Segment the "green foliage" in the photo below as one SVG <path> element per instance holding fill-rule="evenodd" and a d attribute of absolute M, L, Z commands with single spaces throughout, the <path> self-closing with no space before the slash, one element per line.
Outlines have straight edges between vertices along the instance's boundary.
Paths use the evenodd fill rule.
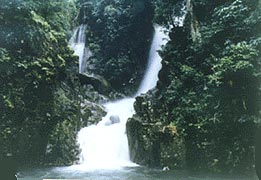
<path fill-rule="evenodd" d="M 224 5 L 215 9 L 214 12 L 213 17 L 216 17 L 216 23 L 226 25 L 224 26 L 228 26 L 234 24 L 243 20 L 249 12 L 249 8 L 244 4 L 242 0 L 237 0 L 228 5 Z"/>
<path fill-rule="evenodd" d="M 70 164 L 72 164 L 71 162 L 77 157 L 78 153 L 75 148 L 73 143 L 71 143 L 76 141 L 76 137 L 75 130 L 71 123 L 66 120 L 62 122 L 57 124 L 55 128 L 50 137 L 49 142 L 50 144 L 47 145 L 47 150 L 46 155 L 48 159 L 47 161 L 48 163 L 48 160 L 55 164 L 66 165 L 68 165 L 66 163 L 70 162 Z M 75 134 L 72 137 L 71 134 Z"/>
<path fill-rule="evenodd" d="M 143 73 L 146 66 L 147 57 L 151 35 L 153 30 L 152 25 L 153 11 L 151 2 L 147 0 L 127 1 L 129 0 L 98 0 L 96 1 L 84 0 L 78 2 L 81 9 L 79 17 L 79 22 L 87 24 L 87 28 L 86 35 L 87 45 L 94 55 L 88 61 L 96 67 L 93 69 L 88 69 L 88 71 L 105 77 L 114 89 L 121 92 L 132 93 L 136 90 Z"/>
<path fill-rule="evenodd" d="M 228 38 L 227 40 L 232 40 L 236 42 L 248 40 L 253 36 L 260 34 L 260 29 L 258 30 L 260 26 L 260 18 L 257 17 L 260 12 L 260 3 L 255 0 L 251 1 L 245 0 L 239 0 L 235 1 L 227 1 L 229 2 L 219 4 L 213 8 L 212 13 L 208 16 L 213 16 L 207 20 L 202 22 L 203 26 L 202 31 L 204 41 L 211 41 L 220 45 L 224 44 L 226 42 L 226 39 L 221 37 L 227 36 Z"/>
<path fill-rule="evenodd" d="M 223 53 L 224 55 L 223 57 L 219 59 L 215 59 L 216 63 L 212 68 L 213 72 L 209 79 L 215 81 L 216 84 L 219 85 L 225 81 L 225 80 L 230 79 L 229 82 L 232 87 L 233 85 L 233 81 L 232 79 L 238 78 L 242 78 L 243 77 L 239 75 L 244 73 L 244 76 L 249 76 L 253 74 L 254 73 L 258 73 L 258 69 L 255 68 L 260 66 L 261 65 L 257 62 L 258 54 L 259 52 L 253 46 L 249 45 L 245 42 L 240 42 L 235 45 L 229 45 L 226 49 L 225 48 Z M 235 77 L 230 77 L 233 76 Z"/>
<path fill-rule="evenodd" d="M 76 84 L 71 80 L 76 78 L 73 72 L 73 67 L 77 66 L 77 58 L 72 55 L 73 52 L 68 48 L 67 35 L 71 27 L 69 23 L 75 13 L 75 9 L 71 6 L 73 2 L 64 0 L 56 1 L 44 1 L 16 0 L 14 1 L 1 1 L 0 6 L 0 87 L 0 112 L 1 116 L 0 120 L 1 124 L 0 129 L 1 133 L 0 140 L 0 156 L 4 156 L 7 153 L 11 153 L 18 159 L 20 164 L 38 164 L 44 162 L 45 153 L 48 137 L 58 122 L 62 122 L 67 119 L 74 120 L 78 119 L 75 115 L 68 112 L 77 111 L 77 101 L 72 101 L 78 96 L 72 93 L 72 89 L 68 88 L 68 92 L 64 95 L 68 102 L 66 102 L 56 96 L 59 91 L 61 81 L 65 84 Z M 61 100 L 57 103 L 56 99 Z M 71 146 L 75 146 L 73 142 Z M 64 20 L 68 22 L 63 23 Z M 64 105 L 59 103 L 65 103 Z"/>
<path fill-rule="evenodd" d="M 170 1 L 162 0 L 153 0 L 153 3 L 155 7 L 155 10 L 154 21 L 159 24 L 167 26 L 176 26 L 180 24 L 177 21 L 177 19 L 182 17 L 185 13 L 185 5 L 186 1 L 182 0 L 174 0 Z"/>

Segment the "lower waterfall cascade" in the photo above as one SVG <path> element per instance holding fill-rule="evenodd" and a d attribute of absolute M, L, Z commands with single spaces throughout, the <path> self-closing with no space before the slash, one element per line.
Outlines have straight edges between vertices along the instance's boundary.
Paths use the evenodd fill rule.
<path fill-rule="evenodd" d="M 110 169 L 118 169 L 125 167 L 137 166 L 137 164 L 131 162 L 129 155 L 128 142 L 126 131 L 126 122 L 135 112 L 133 105 L 135 101 L 135 97 L 144 93 L 155 87 L 158 79 L 158 73 L 161 68 L 161 58 L 157 51 L 161 49 L 161 46 L 165 45 L 168 40 L 168 36 L 164 33 L 164 29 L 159 26 L 155 26 L 155 31 L 149 54 L 148 63 L 146 71 L 140 86 L 137 92 L 134 97 L 124 98 L 113 102 L 109 102 L 104 104 L 107 114 L 97 125 L 93 125 L 86 127 L 82 128 L 78 133 L 78 143 L 81 150 L 80 157 L 80 169 L 87 170 Z"/>

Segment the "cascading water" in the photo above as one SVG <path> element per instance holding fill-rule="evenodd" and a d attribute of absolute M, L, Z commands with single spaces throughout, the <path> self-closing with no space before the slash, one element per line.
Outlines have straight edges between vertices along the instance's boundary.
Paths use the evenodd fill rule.
<path fill-rule="evenodd" d="M 158 50 L 160 50 L 162 45 L 166 44 L 168 40 L 168 37 L 164 32 L 163 28 L 162 28 L 158 26 L 156 28 L 155 26 L 155 31 L 149 54 L 149 59 L 145 75 L 137 92 L 136 95 L 137 96 L 143 93 L 145 93 L 149 90 L 154 88 L 156 86 L 158 79 L 158 74 L 160 70 L 162 67 L 161 60 L 162 60 L 158 52 Z"/>
<path fill-rule="evenodd" d="M 135 165 L 130 161 L 129 156 L 128 142 L 125 130 L 126 120 L 134 114 L 133 104 L 135 99 L 133 98 L 127 98 L 118 101 L 105 104 L 107 115 L 96 125 L 94 125 L 81 129 L 78 134 L 78 142 L 80 146 L 81 151 L 80 162 L 84 169 L 117 169 L 126 166 L 131 166 Z"/>
<path fill-rule="evenodd" d="M 87 65 L 87 59 L 92 55 L 90 50 L 89 49 L 85 47 L 85 40 L 86 36 L 85 35 L 86 25 L 80 25 L 74 32 L 73 36 L 72 37 L 69 42 L 70 45 L 73 50 L 75 55 L 79 56 L 79 73 L 84 73 Z"/>
<path fill-rule="evenodd" d="M 146 72 L 140 87 L 135 96 L 130 98 L 125 98 L 117 101 L 104 104 L 107 114 L 97 125 L 94 125 L 81 129 L 78 134 L 78 141 L 81 151 L 80 158 L 81 168 L 85 170 L 96 169 L 117 169 L 123 167 L 137 165 L 130 161 L 127 137 L 126 132 L 126 123 L 128 118 L 132 116 L 135 112 L 133 106 L 134 100 L 135 102 L 135 97 L 155 87 L 158 79 L 158 73 L 161 68 L 161 59 L 157 51 L 167 42 L 167 35 L 164 33 L 162 28 L 158 26 L 155 26 L 155 32 L 150 50 L 148 64 Z"/>

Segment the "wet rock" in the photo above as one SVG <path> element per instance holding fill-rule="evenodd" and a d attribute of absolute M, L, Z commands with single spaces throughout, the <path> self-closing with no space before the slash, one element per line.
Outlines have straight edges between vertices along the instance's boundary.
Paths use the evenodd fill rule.
<path fill-rule="evenodd" d="M 167 166 L 165 166 L 165 168 L 164 166 L 162 170 L 165 171 L 169 171 L 171 169 Z"/>
<path fill-rule="evenodd" d="M 89 84 L 93 86 L 95 90 L 102 94 L 106 94 L 108 95 L 112 90 L 109 84 L 102 76 L 85 74 L 79 74 L 79 78 L 82 85 L 87 84 Z"/>
<path fill-rule="evenodd" d="M 131 160 L 138 164 L 145 165 L 151 167 L 168 167 L 172 169 L 179 167 L 184 167 L 185 157 L 185 152 L 184 139 L 178 136 L 178 132 L 173 124 L 165 125 L 161 122 L 157 122 L 149 123 L 141 121 L 141 118 L 136 115 L 128 120 L 127 125 L 127 133 L 129 145 L 130 150 Z"/>
<path fill-rule="evenodd" d="M 119 123 L 120 123 L 120 119 L 118 115 L 112 115 L 111 117 L 110 115 L 110 120 L 112 124 Z"/>
<path fill-rule="evenodd" d="M 107 121 L 105 122 L 104 123 L 105 126 L 114 125 L 112 124 L 120 123 L 120 119 L 118 115 L 111 115 Z"/>

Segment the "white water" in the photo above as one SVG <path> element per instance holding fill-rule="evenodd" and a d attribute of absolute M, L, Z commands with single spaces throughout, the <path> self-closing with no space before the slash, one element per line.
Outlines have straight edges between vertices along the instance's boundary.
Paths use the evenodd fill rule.
<path fill-rule="evenodd" d="M 161 60 L 162 60 L 158 52 L 161 48 L 161 46 L 165 45 L 169 39 L 167 35 L 165 34 L 163 29 L 161 27 L 157 26 L 156 25 L 154 35 L 150 50 L 149 55 L 149 59 L 145 75 L 137 92 L 136 95 L 137 96 L 143 93 L 145 93 L 149 90 L 154 88 L 156 86 L 158 79 L 158 74 L 160 70 L 162 67 Z"/>
<path fill-rule="evenodd" d="M 130 161 L 129 157 L 129 153 L 128 144 L 125 127 L 127 119 L 133 115 L 134 111 L 133 105 L 135 98 L 127 98 L 121 100 L 105 104 L 107 115 L 96 125 L 94 125 L 81 129 L 78 134 L 78 142 L 80 146 L 81 151 L 80 162 L 84 169 L 118 169 L 122 167 L 129 166 L 135 166 L 135 164 Z M 120 119 L 120 123 L 110 124 L 110 115 L 117 115 Z"/>
<path fill-rule="evenodd" d="M 85 47 L 85 38 L 86 38 L 85 34 L 86 26 L 84 25 L 80 25 L 74 32 L 74 33 L 72 37 L 69 42 L 70 46 L 74 51 L 74 54 L 78 56 L 79 56 L 79 73 L 84 73 L 87 65 L 87 59 L 92 55 L 89 49 Z"/>
<path fill-rule="evenodd" d="M 140 95 L 141 93 L 145 93 L 149 90 L 155 87 L 158 79 L 158 73 L 161 68 L 161 59 L 157 52 L 167 41 L 167 35 L 163 33 L 162 28 L 157 26 L 156 26 L 154 35 L 149 56 L 147 69 L 143 80 L 141 84 L 139 89 L 134 97 L 129 98 L 125 98 L 117 101 L 104 104 L 107 114 L 97 125 L 94 125 L 81 129 L 78 134 L 78 142 L 81 150 L 80 159 L 80 169 L 86 170 L 107 169 L 117 169 L 128 166 L 137 166 L 130 161 L 127 137 L 126 132 L 126 123 L 128 118 L 132 116 L 135 112 L 133 106 L 134 101 L 136 96 Z M 120 122 L 113 123 L 110 119 L 111 116 L 118 116 L 118 118 L 113 118 L 117 120 L 119 117 Z"/>

